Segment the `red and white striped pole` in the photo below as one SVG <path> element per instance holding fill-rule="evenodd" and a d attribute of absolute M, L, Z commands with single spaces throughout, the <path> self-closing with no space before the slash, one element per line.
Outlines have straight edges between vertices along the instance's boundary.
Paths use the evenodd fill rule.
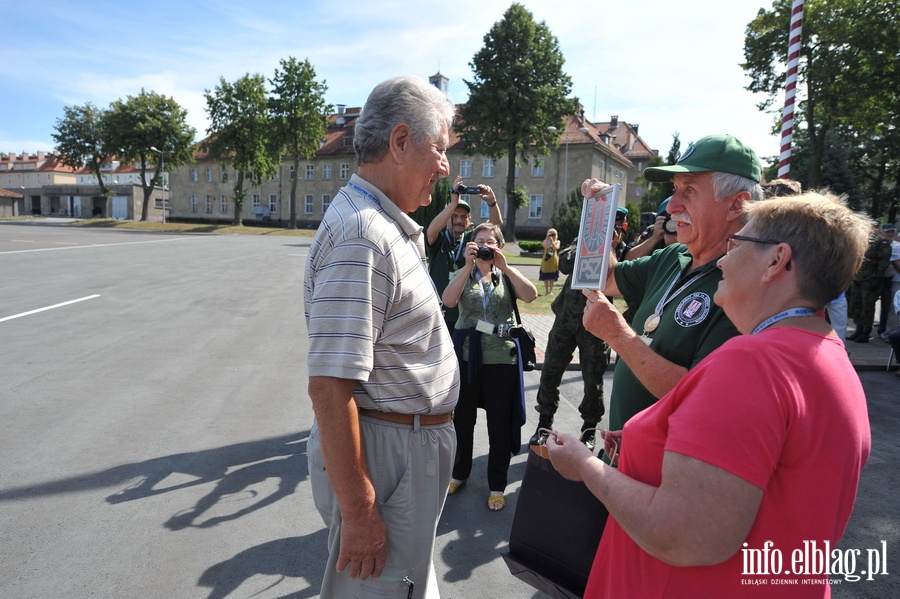
<path fill-rule="evenodd" d="M 804 5 L 803 0 L 794 0 L 792 6 L 789 35 L 787 71 L 781 137 L 781 150 L 778 168 L 778 178 L 789 178 L 791 149 L 794 124 L 794 114 L 797 78 L 801 46 Z"/>

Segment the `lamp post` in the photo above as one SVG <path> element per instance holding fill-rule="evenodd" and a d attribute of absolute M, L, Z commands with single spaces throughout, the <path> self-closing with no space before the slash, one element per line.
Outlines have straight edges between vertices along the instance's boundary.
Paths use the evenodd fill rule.
<path fill-rule="evenodd" d="M 159 149 L 152 145 L 149 150 L 157 152 L 160 154 L 160 179 L 162 191 L 162 224 L 166 224 L 166 189 L 164 180 L 161 178 L 165 175 L 164 162 L 164 157 L 165 151 Z"/>
<path fill-rule="evenodd" d="M 564 170 L 564 197 L 563 202 L 567 201 L 567 197 L 565 194 L 568 190 L 567 182 L 568 166 L 568 148 L 569 144 L 568 131 L 566 131 L 562 134 L 565 138 L 565 149 Z M 588 133 L 589 130 L 585 127 L 581 127 L 577 130 L 582 133 Z M 549 126 L 546 130 L 553 131 L 557 131 L 557 128 L 553 126 Z"/>

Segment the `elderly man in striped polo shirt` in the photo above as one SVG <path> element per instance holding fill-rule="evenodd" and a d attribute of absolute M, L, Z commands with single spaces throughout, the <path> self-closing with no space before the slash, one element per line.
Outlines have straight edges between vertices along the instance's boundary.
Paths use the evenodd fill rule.
<path fill-rule="evenodd" d="M 372 91 L 355 126 L 354 145 L 359 169 L 330 205 L 311 247 L 306 270 L 304 305 L 309 334 L 309 393 L 316 418 L 308 442 L 309 471 L 315 503 L 329 529 L 329 557 L 321 591 L 321 597 L 438 597 L 432 559 L 437 522 L 444 503 L 457 443 L 451 417 L 459 392 L 458 364 L 435 290 L 425 266 L 422 230 L 407 214 L 430 202 L 435 183 L 450 172 L 446 152 L 455 108 L 445 94 L 421 79 L 409 77 L 386 80 Z"/>

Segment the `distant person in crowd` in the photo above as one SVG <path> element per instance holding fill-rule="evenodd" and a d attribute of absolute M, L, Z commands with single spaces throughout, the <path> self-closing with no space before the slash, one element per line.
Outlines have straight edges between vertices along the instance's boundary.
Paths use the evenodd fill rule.
<path fill-rule="evenodd" d="M 887 339 L 894 352 L 894 358 L 897 364 L 900 365 L 900 326 L 898 326 L 888 332 Z M 894 295 L 892 301 L 892 307 L 895 316 L 900 316 L 900 289 Z M 900 371 L 899 369 L 896 376 L 900 377 Z"/>
<path fill-rule="evenodd" d="M 860 475 L 872 446 L 864 391 L 840 341 L 819 313 L 827 301 L 848 285 L 866 250 L 869 223 L 833 198 L 811 193 L 794 198 L 774 199 L 749 205 L 749 223 L 728 239 L 727 254 L 716 262 L 723 273 L 714 297 L 741 333 L 707 356 L 658 402 L 629 420 L 623 431 L 603 434 L 609 454 L 618 448 L 618 470 L 595 458 L 573 435 L 553 433 L 547 443 L 552 464 L 566 478 L 582 481 L 605 505 L 610 513 L 588 582 L 584 598 L 737 597 L 829 597 L 827 575 L 806 572 L 787 558 L 810 547 L 836 547 L 853 510 Z M 779 579 L 796 580 L 796 584 L 759 588 L 749 582 L 773 580 L 761 558 L 748 574 L 748 551 L 759 557 L 769 547 L 786 557 Z"/>
<path fill-rule="evenodd" d="M 637 244 L 631 247 L 622 259 L 632 260 L 649 255 L 655 251 L 666 247 L 677 242 L 677 224 L 666 209 L 671 196 L 661 203 L 657 212 L 655 222 L 648 229 Z"/>
<path fill-rule="evenodd" d="M 896 239 L 896 226 L 892 223 L 881 225 L 881 236 L 890 242 L 891 248 L 891 261 L 884 273 L 880 298 L 881 304 L 877 333 L 881 339 L 887 340 L 887 332 L 897 327 L 898 323 L 897 315 L 892 309 L 892 298 L 900 288 L 900 243 Z"/>
<path fill-rule="evenodd" d="M 585 330 L 583 323 L 584 310 L 587 299 L 581 290 L 571 289 L 571 275 L 574 267 L 577 239 L 559 252 L 559 271 L 567 276 L 560 292 L 551 305 L 555 316 L 548 338 L 536 401 L 535 409 L 539 412 L 539 422 L 529 442 L 533 446 L 541 441 L 541 429 L 551 430 L 560 399 L 559 389 L 564 373 L 571 362 L 577 347 L 583 382 L 583 397 L 578 409 L 583 421 L 582 430 L 582 440 L 593 450 L 595 443 L 595 429 L 605 413 L 603 398 L 603 377 L 609 364 L 610 350 L 606 343 Z"/>
<path fill-rule="evenodd" d="M 459 401 L 454 416 L 458 445 L 448 494 L 455 494 L 471 475 L 477 408 L 482 407 L 486 411 L 489 446 L 487 475 L 490 492 L 487 502 L 489 510 L 498 511 L 505 507 L 505 493 L 511 456 L 518 452 L 521 445 L 521 427 L 525 422 L 524 393 L 521 383 L 522 364 L 518 360 L 517 347 L 509 335 L 509 327 L 515 323 L 513 303 L 517 298 L 529 303 L 537 297 L 537 289 L 521 272 L 509 265 L 503 252 L 504 239 L 499 226 L 487 222 L 475 227 L 472 241 L 467 243 L 464 251 L 465 265 L 453 274 L 443 294 L 443 301 L 446 306 L 459 306 L 459 315 L 453 337 L 459 359 L 462 381 Z"/>
<path fill-rule="evenodd" d="M 559 256 L 560 242 L 557 237 L 557 230 L 551 227 L 547 232 L 545 238 L 542 242 L 543 248 L 542 260 L 540 265 L 539 276 L 539 280 L 543 281 L 545 290 L 544 295 L 552 295 L 552 291 L 555 283 L 559 277 Z"/>
<path fill-rule="evenodd" d="M 426 231 L 426 249 L 428 254 L 429 272 L 440 298 L 450 278 L 450 274 L 459 268 L 464 261 L 462 254 L 465 246 L 471 240 L 472 232 L 471 205 L 461 197 L 459 187 L 464 184 L 462 177 L 457 175 L 451 187 L 450 203 L 431 221 Z M 480 191 L 479 197 L 487 204 L 489 212 L 489 222 L 502 226 L 502 218 L 496 197 L 491 187 L 482 184 L 477 186 Z M 451 332 L 458 317 L 458 309 L 444 307 L 444 318 Z"/>
<path fill-rule="evenodd" d="M 457 441 L 451 418 L 459 393 L 459 372 L 450 337 L 424 263 L 422 229 L 407 214 L 428 203 L 438 178 L 448 176 L 447 148 L 455 107 L 446 95 L 420 78 L 406 77 L 384 81 L 371 92 L 355 126 L 354 144 L 359 170 L 335 198 L 312 242 L 306 267 L 304 307 L 309 335 L 309 394 L 315 415 L 307 446 L 310 480 L 315 504 L 329 529 L 328 560 L 320 591 L 321 597 L 438 597 L 432 559 L 437 522 L 447 493 Z"/>
<path fill-rule="evenodd" d="M 881 294 L 885 270 L 890 266 L 892 252 L 891 241 L 882 236 L 876 225 L 873 229 L 868 249 L 861 267 L 854 278 L 850 288 L 850 296 L 848 312 L 856 325 L 856 332 L 847 339 L 860 343 L 868 342 L 874 327 L 875 306 Z"/>
<path fill-rule="evenodd" d="M 584 317 L 585 329 L 604 340 L 618 354 L 610 400 L 610 428 L 617 431 L 635 414 L 654 403 L 677 384 L 689 370 L 738 331 L 712 299 L 722 274 L 715 262 L 724 255 L 729 235 L 737 232 L 743 225 L 745 206 L 763 197 L 759 184 L 761 165 L 752 149 L 731 135 L 710 135 L 689 146 L 675 165 L 647 168 L 643 176 L 651 182 L 673 181 L 676 191 L 665 207 L 677 224 L 678 242 L 642 258 L 619 262 L 611 255 L 609 273 L 604 291 L 584 291 L 589 298 Z M 605 296 L 619 296 L 637 306 L 631 326 Z M 581 185 L 584 198 L 592 197 L 607 185 L 590 178 Z"/>
<path fill-rule="evenodd" d="M 801 194 L 803 189 L 799 182 L 791 179 L 778 178 L 762 185 L 764 199 L 770 199 L 774 197 L 788 197 Z"/>

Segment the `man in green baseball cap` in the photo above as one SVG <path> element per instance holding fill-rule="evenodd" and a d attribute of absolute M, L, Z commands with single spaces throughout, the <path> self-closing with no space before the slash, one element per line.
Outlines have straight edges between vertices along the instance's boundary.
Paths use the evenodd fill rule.
<path fill-rule="evenodd" d="M 677 226 L 676 233 L 678 241 L 643 258 L 618 263 L 612 255 L 604 291 L 585 290 L 588 297 L 584 323 L 587 330 L 608 343 L 618 356 L 610 400 L 609 429 L 620 430 L 633 415 L 651 405 L 675 386 L 689 369 L 738 332 L 722 310 L 712 300 L 722 276 L 716 262 L 725 254 L 729 238 L 743 227 L 744 204 L 762 199 L 760 163 L 753 150 L 731 135 L 709 135 L 690 145 L 674 165 L 647 168 L 642 175 L 650 182 L 672 181 L 676 190 L 665 207 Z M 606 296 L 622 296 L 630 306 L 636 306 L 630 326 L 608 300 Z M 582 184 L 582 193 L 586 199 L 592 197 L 607 185 L 590 178 Z M 753 251 L 753 242 L 743 242 Z"/>

